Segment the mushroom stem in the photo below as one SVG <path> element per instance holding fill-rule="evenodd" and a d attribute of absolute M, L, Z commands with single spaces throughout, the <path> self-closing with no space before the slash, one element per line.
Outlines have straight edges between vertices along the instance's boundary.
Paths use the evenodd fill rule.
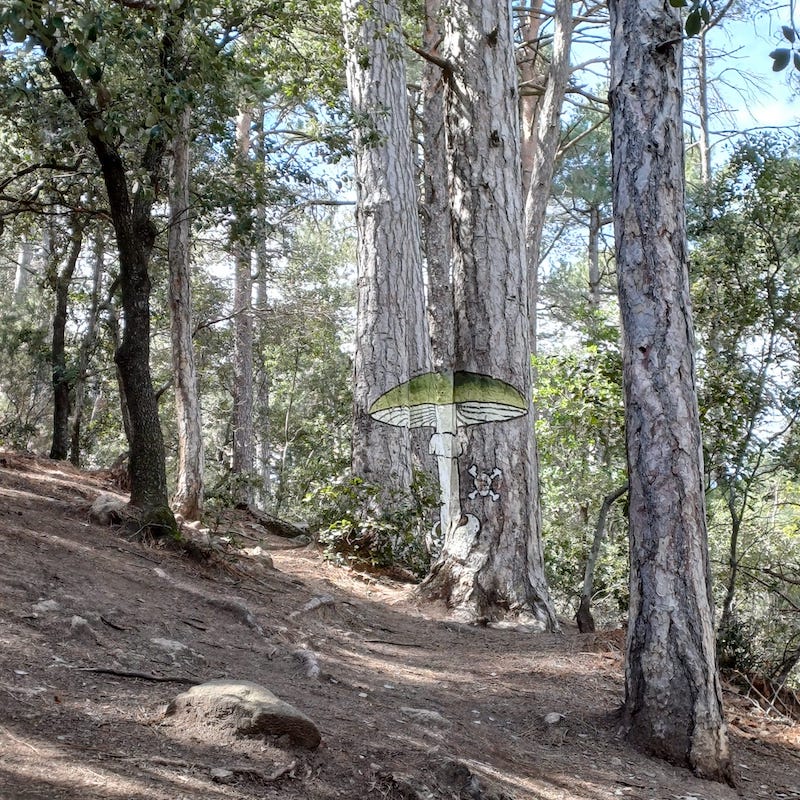
<path fill-rule="evenodd" d="M 446 537 L 454 520 L 457 524 L 462 516 L 460 501 L 460 485 L 458 463 L 458 458 L 461 453 L 461 447 L 457 435 L 456 404 L 448 404 L 436 407 L 436 429 L 430 440 L 429 452 L 436 456 L 440 486 L 440 513 L 441 535 Z"/>

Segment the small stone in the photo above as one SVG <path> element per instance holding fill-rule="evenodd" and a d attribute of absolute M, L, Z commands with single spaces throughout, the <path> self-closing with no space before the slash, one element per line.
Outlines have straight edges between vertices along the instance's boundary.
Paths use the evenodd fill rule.
<path fill-rule="evenodd" d="M 172 654 L 175 655 L 188 649 L 188 646 L 180 642 L 163 638 L 151 638 L 150 641 L 154 644 Z"/>
<path fill-rule="evenodd" d="M 60 610 L 61 606 L 58 602 L 52 599 L 42 600 L 33 605 L 32 610 L 37 613 L 47 613 Z"/>
<path fill-rule="evenodd" d="M 235 776 L 232 771 L 224 768 L 214 768 L 210 770 L 210 777 L 214 782 L 224 784 L 231 783 Z"/>
<path fill-rule="evenodd" d="M 550 726 L 559 724 L 564 718 L 564 715 L 557 712 L 549 712 L 544 718 L 545 723 Z"/>
<path fill-rule="evenodd" d="M 405 716 L 416 722 L 423 724 L 436 724 L 448 726 L 452 723 L 437 711 L 427 709 L 407 707 L 402 707 L 398 710 Z"/>

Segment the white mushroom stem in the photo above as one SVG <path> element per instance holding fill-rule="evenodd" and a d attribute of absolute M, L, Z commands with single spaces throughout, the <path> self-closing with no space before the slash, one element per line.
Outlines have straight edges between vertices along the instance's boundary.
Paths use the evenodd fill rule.
<path fill-rule="evenodd" d="M 440 486 L 440 509 L 441 535 L 446 537 L 452 523 L 458 524 L 462 515 L 460 503 L 460 488 L 458 458 L 461 454 L 461 446 L 457 434 L 456 404 L 436 405 L 436 429 L 430 440 L 429 453 L 436 455 Z"/>

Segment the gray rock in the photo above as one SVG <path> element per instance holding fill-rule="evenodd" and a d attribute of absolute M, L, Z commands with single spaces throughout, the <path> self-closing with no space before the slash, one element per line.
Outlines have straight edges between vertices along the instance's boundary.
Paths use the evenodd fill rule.
<path fill-rule="evenodd" d="M 169 704 L 166 711 L 167 716 L 183 716 L 205 720 L 212 724 L 230 727 L 239 735 L 287 735 L 293 744 L 312 749 L 318 747 L 321 741 L 321 734 L 313 721 L 291 705 L 281 700 L 266 688 L 251 681 L 222 680 L 211 681 L 191 688 L 175 697 Z"/>
<path fill-rule="evenodd" d="M 400 712 L 406 717 L 423 724 L 435 724 L 448 726 L 452 723 L 438 712 L 427 709 L 407 707 L 401 707 Z"/>
<path fill-rule="evenodd" d="M 58 611 L 61 607 L 59 603 L 51 598 L 46 600 L 42 600 L 33 605 L 32 608 L 33 612 L 38 613 L 48 613 Z"/>
<path fill-rule="evenodd" d="M 108 494 L 100 494 L 89 509 L 89 518 L 93 521 L 101 525 L 109 525 L 121 522 L 125 516 L 127 505 L 126 501 L 118 497 Z"/>

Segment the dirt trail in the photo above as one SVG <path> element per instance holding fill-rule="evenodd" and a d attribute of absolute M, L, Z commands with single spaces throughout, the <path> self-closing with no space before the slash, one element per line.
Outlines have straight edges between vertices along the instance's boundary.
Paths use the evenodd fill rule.
<path fill-rule="evenodd" d="M 619 633 L 545 635 L 456 624 L 434 609 L 414 604 L 408 585 L 331 566 L 311 547 L 294 549 L 244 518 L 229 520 L 226 527 L 244 544 L 260 543 L 273 556 L 274 570 L 249 559 L 203 565 L 182 554 L 127 541 L 116 530 L 89 522 L 88 507 L 98 494 L 112 489 L 103 479 L 45 459 L 0 452 L 0 800 L 33 800 L 277 798 L 284 800 L 375 799 L 570 800 L 710 800 L 800 798 L 800 727 L 770 719 L 752 702 L 729 686 L 725 693 L 738 786 L 734 789 L 700 781 L 684 770 L 644 756 L 618 738 L 617 710 L 623 695 Z M 282 739 L 208 737 L 199 729 L 175 727 L 163 713 L 167 702 L 191 683 L 221 677 L 257 681 L 308 715 L 322 731 L 323 743 L 315 752 L 297 748 Z"/>

